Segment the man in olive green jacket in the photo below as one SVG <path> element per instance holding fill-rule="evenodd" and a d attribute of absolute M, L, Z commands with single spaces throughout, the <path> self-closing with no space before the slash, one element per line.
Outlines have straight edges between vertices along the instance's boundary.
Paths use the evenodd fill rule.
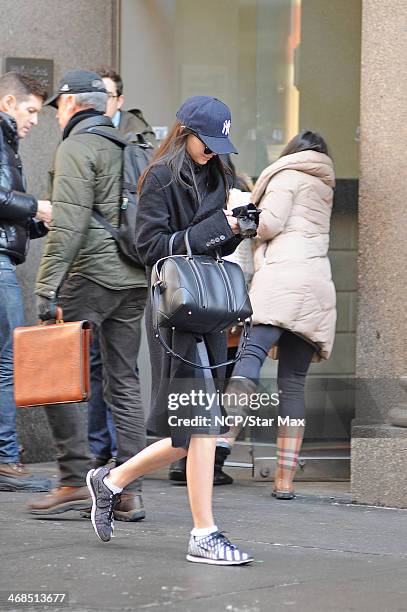
<path fill-rule="evenodd" d="M 140 324 L 146 300 L 147 286 L 145 272 L 122 259 L 113 236 L 91 215 L 96 210 L 113 226 L 118 227 L 122 180 L 122 148 L 100 135 L 80 132 L 95 125 L 106 131 L 115 131 L 110 119 L 104 115 L 107 99 L 106 89 L 98 74 L 76 69 L 65 74 L 60 83 L 56 94 L 47 102 L 58 109 L 57 117 L 64 136 L 57 150 L 51 175 L 52 221 L 37 280 L 38 310 L 42 320 L 54 318 L 57 304 L 62 307 L 64 320 L 71 321 L 89 319 L 99 332 L 102 354 L 106 398 L 111 406 L 117 434 L 117 463 L 122 463 L 145 447 L 145 427 L 136 362 L 140 340 Z M 48 418 L 55 440 L 60 471 L 60 484 L 50 495 L 30 504 L 31 513 L 48 515 L 70 510 L 87 509 L 90 505 L 85 479 L 91 460 L 88 446 L 86 421 L 82 404 L 51 406 L 46 409 Z M 124 493 L 115 511 L 116 518 L 124 520 L 139 520 L 145 516 L 141 495 L 141 482 L 135 481 Z"/>

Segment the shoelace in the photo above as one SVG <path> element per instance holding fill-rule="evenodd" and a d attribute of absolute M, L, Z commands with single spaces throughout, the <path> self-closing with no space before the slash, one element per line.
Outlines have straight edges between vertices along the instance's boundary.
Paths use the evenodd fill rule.
<path fill-rule="evenodd" d="M 25 471 L 25 466 L 20 462 L 15 462 L 17 463 L 12 463 L 10 464 L 14 470 L 15 469 L 17 470 L 15 471 L 21 472 Z"/>
<path fill-rule="evenodd" d="M 222 545 L 226 548 L 230 548 L 232 550 L 236 550 L 237 546 L 233 545 L 224 534 L 223 532 L 218 531 L 211 534 L 206 537 L 198 540 L 197 544 L 201 546 L 204 544 L 209 548 L 215 549 L 219 549 Z"/>
<path fill-rule="evenodd" d="M 109 521 L 111 521 L 113 514 L 113 512 L 115 508 L 120 501 L 120 494 L 115 494 L 111 493 L 108 500 L 102 499 L 97 500 L 97 507 L 103 510 L 104 509 L 108 508 L 108 517 Z"/>

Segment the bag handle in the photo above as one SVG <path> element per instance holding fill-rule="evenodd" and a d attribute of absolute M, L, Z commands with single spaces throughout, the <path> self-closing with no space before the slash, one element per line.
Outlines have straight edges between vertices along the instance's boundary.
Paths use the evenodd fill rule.
<path fill-rule="evenodd" d="M 188 235 L 191 228 L 189 227 L 188 227 L 184 235 L 184 241 L 186 249 L 186 252 L 188 257 L 192 257 L 192 252 L 190 244 Z M 170 257 L 174 255 L 173 252 L 173 247 L 176 236 L 182 233 L 182 229 L 181 231 L 177 231 L 171 235 L 169 242 L 169 255 Z"/>
<path fill-rule="evenodd" d="M 187 257 L 193 258 L 193 255 L 189 240 L 189 233 L 192 227 L 188 227 L 184 235 L 184 241 L 186 249 Z M 173 256 L 173 248 L 175 237 L 179 234 L 183 232 L 178 231 L 171 235 L 169 242 L 169 256 Z M 217 248 L 215 253 L 217 260 L 221 259 L 221 256 Z"/>
<path fill-rule="evenodd" d="M 44 326 L 42 325 L 56 324 L 60 324 L 64 323 L 63 316 L 63 312 L 62 307 L 58 306 L 56 307 L 55 318 L 44 321 L 40 319 L 39 318 L 38 325 Z"/>
<path fill-rule="evenodd" d="M 175 239 L 176 236 L 182 232 L 178 231 L 171 235 L 169 242 L 169 255 L 170 257 L 173 256 L 173 247 Z"/>

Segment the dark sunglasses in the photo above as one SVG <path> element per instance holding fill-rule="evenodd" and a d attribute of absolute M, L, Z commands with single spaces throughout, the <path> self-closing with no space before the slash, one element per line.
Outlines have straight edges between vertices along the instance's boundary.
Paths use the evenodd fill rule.
<path fill-rule="evenodd" d="M 214 154 L 212 150 L 207 146 L 205 144 L 201 139 L 202 144 L 204 144 L 204 153 L 205 155 L 209 155 Z"/>
<path fill-rule="evenodd" d="M 201 139 L 197 133 L 191 130 L 189 130 L 186 132 L 192 134 L 197 137 L 204 146 L 204 154 L 207 155 L 212 155 L 210 154 L 218 155 L 212 151 Z"/>

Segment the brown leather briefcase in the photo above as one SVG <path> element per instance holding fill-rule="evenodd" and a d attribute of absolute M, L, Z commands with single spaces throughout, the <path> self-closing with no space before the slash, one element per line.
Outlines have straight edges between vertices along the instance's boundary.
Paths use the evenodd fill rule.
<path fill-rule="evenodd" d="M 88 321 L 70 322 L 58 321 L 52 324 L 40 324 L 35 326 L 15 328 L 14 333 L 14 397 L 17 406 L 22 407 L 87 401 L 90 397 L 90 379 L 89 358 L 91 334 L 91 325 Z"/>

